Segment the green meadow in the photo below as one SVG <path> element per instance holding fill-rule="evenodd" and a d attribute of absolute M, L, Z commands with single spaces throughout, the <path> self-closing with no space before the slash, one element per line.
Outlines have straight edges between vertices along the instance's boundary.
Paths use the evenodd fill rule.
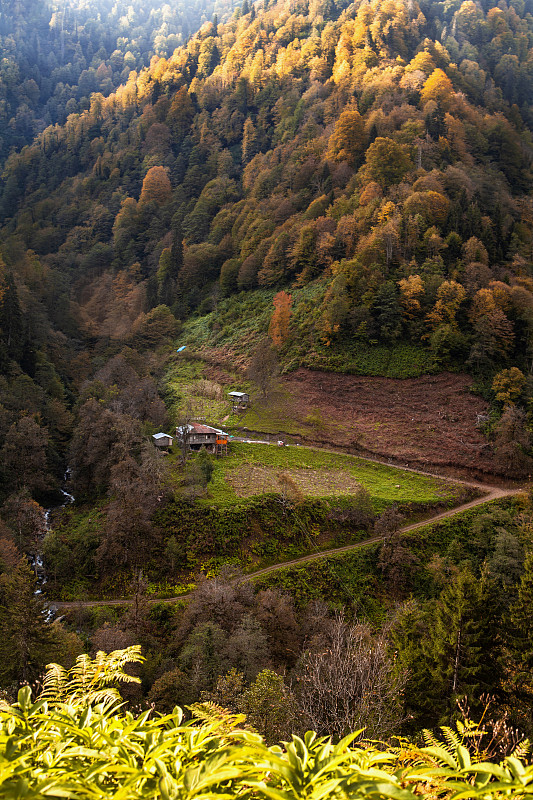
<path fill-rule="evenodd" d="M 217 459 L 211 482 L 208 487 L 208 496 L 201 501 L 209 504 L 224 505 L 267 494 L 288 494 L 292 500 L 300 496 L 311 498 L 348 498 L 362 487 L 370 494 L 375 511 L 381 511 L 385 506 L 395 503 L 435 504 L 442 503 L 452 505 L 463 496 L 464 490 L 460 485 L 348 455 L 297 446 L 282 446 L 254 443 L 231 442 L 229 455 Z"/>

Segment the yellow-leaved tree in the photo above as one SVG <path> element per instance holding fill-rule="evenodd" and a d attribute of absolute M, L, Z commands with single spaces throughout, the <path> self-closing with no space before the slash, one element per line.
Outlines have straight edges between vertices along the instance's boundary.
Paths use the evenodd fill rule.
<path fill-rule="evenodd" d="M 448 111 L 454 96 L 454 89 L 451 81 L 442 69 L 438 68 L 433 71 L 424 84 L 421 93 L 421 102 L 423 106 L 430 101 L 440 102 L 443 109 Z"/>
<path fill-rule="evenodd" d="M 420 313 L 421 307 L 419 298 L 421 297 L 424 291 L 423 281 L 419 275 L 410 275 L 405 279 L 401 279 L 398 283 L 400 294 L 399 300 L 403 310 L 404 317 L 407 319 L 413 319 Z"/>
<path fill-rule="evenodd" d="M 365 127 L 364 121 L 355 105 L 351 105 L 341 113 L 336 123 L 334 131 L 329 140 L 327 155 L 330 158 L 337 161 L 345 161 L 352 166 L 356 165 L 363 153 L 366 141 Z"/>
<path fill-rule="evenodd" d="M 456 314 L 461 304 L 466 299 L 466 291 L 463 286 L 455 281 L 444 281 L 439 287 L 435 305 L 431 312 L 427 315 L 426 320 L 433 330 L 444 324 L 449 325 L 453 330 L 457 328 Z"/>
<path fill-rule="evenodd" d="M 492 384 L 492 389 L 495 394 L 495 399 L 506 407 L 514 406 L 522 393 L 526 382 L 524 374 L 516 367 L 510 367 L 512 368 L 503 370 L 496 375 Z"/>

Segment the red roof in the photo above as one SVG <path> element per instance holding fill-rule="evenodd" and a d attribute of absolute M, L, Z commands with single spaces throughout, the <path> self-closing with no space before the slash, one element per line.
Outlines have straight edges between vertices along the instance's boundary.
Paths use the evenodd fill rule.
<path fill-rule="evenodd" d="M 192 422 L 191 425 L 195 433 L 204 434 L 217 434 L 218 432 L 217 430 L 209 426 L 194 422 Z"/>

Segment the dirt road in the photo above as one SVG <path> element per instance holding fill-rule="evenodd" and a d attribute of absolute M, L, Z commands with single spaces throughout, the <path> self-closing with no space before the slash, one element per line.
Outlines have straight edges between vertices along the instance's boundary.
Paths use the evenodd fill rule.
<path fill-rule="evenodd" d="M 430 518 L 399 528 L 402 534 L 434 523 L 461 513 L 469 509 L 497 499 L 518 494 L 526 490 L 522 489 L 507 489 L 475 483 L 457 480 L 453 481 L 468 486 L 473 486 L 485 492 L 483 496 L 449 510 L 440 513 Z M 357 543 L 321 551 L 303 556 L 289 561 L 281 562 L 245 575 L 237 580 L 252 580 L 272 573 L 276 571 L 312 561 L 352 551 L 379 541 L 384 537 L 376 536 Z M 118 600 L 76 601 L 61 602 L 50 601 L 50 606 L 56 609 L 58 614 L 73 608 L 86 608 L 98 606 L 114 606 L 131 604 L 133 600 L 123 599 Z M 173 603 L 188 597 L 190 593 L 163 599 L 155 599 L 151 602 Z"/>

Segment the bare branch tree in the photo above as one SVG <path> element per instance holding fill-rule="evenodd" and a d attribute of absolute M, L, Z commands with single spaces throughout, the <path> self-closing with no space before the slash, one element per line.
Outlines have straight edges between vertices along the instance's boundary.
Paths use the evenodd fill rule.
<path fill-rule="evenodd" d="M 193 430 L 191 426 L 192 421 L 196 418 L 195 413 L 191 405 L 188 404 L 182 408 L 176 421 L 176 432 L 177 442 L 180 448 L 181 460 L 182 467 L 186 463 L 189 451 L 189 444 Z"/>
<path fill-rule="evenodd" d="M 279 372 L 279 364 L 276 352 L 272 346 L 270 339 L 264 338 L 253 351 L 251 360 L 247 370 L 247 377 L 256 384 L 261 391 L 263 397 L 266 398 L 272 390 L 275 380 Z"/>
<path fill-rule="evenodd" d="M 387 651 L 387 637 L 384 631 L 373 634 L 368 623 L 347 623 L 342 613 L 332 621 L 327 644 L 318 651 L 306 653 L 302 660 L 298 680 L 298 701 L 306 724 L 320 735 L 332 735 L 336 738 L 340 738 L 350 732 L 363 728 L 365 738 L 386 738 L 396 731 L 402 718 L 401 694 L 406 678 L 405 672 L 397 671 Z"/>

